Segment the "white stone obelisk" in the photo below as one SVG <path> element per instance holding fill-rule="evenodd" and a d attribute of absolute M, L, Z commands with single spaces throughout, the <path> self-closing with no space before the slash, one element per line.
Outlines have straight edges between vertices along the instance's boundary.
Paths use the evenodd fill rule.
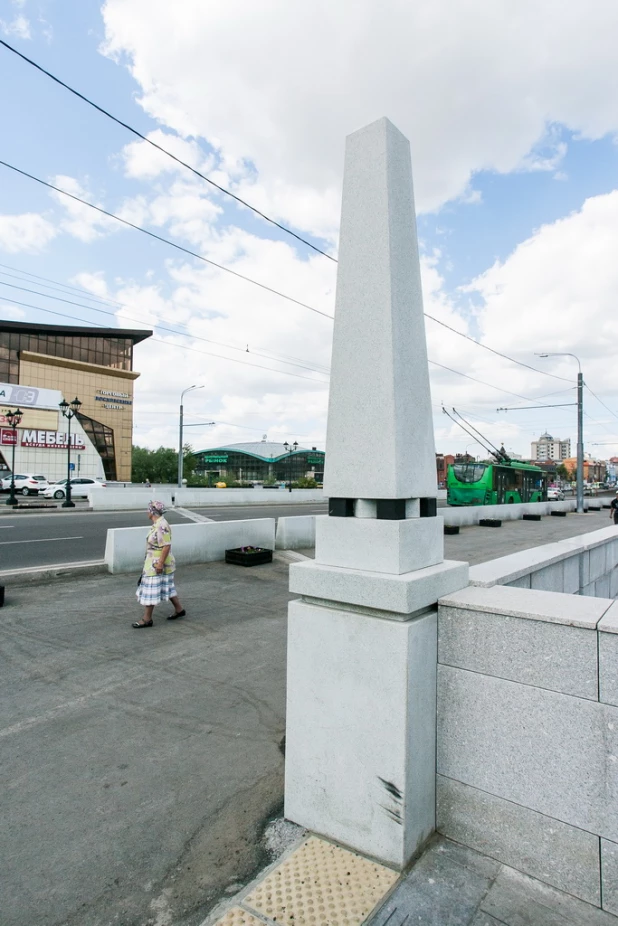
<path fill-rule="evenodd" d="M 435 828 L 435 702 L 437 647 L 436 603 L 439 597 L 468 585 L 468 564 L 443 561 L 443 519 L 436 515 L 436 470 L 409 143 L 387 119 L 381 119 L 347 138 L 324 486 L 329 499 L 329 516 L 316 519 L 316 561 L 290 566 L 290 590 L 301 595 L 289 608 L 285 814 L 290 820 L 383 861 L 403 868 Z"/>

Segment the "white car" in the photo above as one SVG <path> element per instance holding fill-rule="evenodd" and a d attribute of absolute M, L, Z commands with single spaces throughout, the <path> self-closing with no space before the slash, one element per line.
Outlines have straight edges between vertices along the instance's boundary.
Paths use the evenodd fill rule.
<path fill-rule="evenodd" d="M 555 501 L 564 499 L 564 493 L 562 489 L 558 487 L 548 487 L 547 492 L 547 497 L 548 501 Z"/>
<path fill-rule="evenodd" d="M 70 481 L 72 499 L 73 498 L 87 497 L 89 489 L 96 487 L 105 487 L 106 483 L 90 478 L 75 478 Z M 66 478 L 47 486 L 43 493 L 44 497 L 49 498 L 61 499 L 66 497 L 66 486 L 67 480 Z"/>
<path fill-rule="evenodd" d="M 32 495 L 37 495 L 45 490 L 49 484 L 45 476 L 36 474 L 15 474 L 15 492 L 25 496 Z M 12 477 L 10 475 L 3 478 L 1 485 L 3 493 L 11 490 Z"/>

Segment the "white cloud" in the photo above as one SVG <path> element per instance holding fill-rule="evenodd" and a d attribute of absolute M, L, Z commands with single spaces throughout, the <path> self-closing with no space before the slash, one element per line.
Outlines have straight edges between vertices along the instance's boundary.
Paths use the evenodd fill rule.
<path fill-rule="evenodd" d="M 15 37 L 27 40 L 31 38 L 30 23 L 28 19 L 22 15 L 17 15 L 9 22 L 0 19 L 0 31 L 5 35 L 9 37 Z"/>
<path fill-rule="evenodd" d="M 98 212 L 94 209 L 60 193 L 52 192 L 51 197 L 64 209 L 65 217 L 60 223 L 61 229 L 76 238 L 86 243 L 91 242 L 105 234 L 118 230 L 121 226 L 117 221 Z M 75 178 L 64 175 L 57 175 L 52 179 L 52 183 L 59 188 L 76 197 L 87 200 L 97 206 L 104 206 Z"/>
<path fill-rule="evenodd" d="M 185 171 L 183 167 L 145 141 L 140 140 L 130 143 L 124 147 L 122 154 L 125 175 L 130 178 L 147 179 L 152 179 L 165 172 L 178 171 Z M 186 141 L 180 138 L 176 134 L 156 130 L 147 134 L 148 139 L 166 150 L 186 163 L 204 173 L 209 173 L 214 165 L 214 158 L 204 159 L 197 143 L 193 141 Z"/>
<path fill-rule="evenodd" d="M 473 0 L 463 5 L 446 0 L 387 0 L 378 6 L 371 0 L 318 1 L 308 6 L 276 0 L 203 3 L 189 0 L 178 6 L 163 0 L 107 0 L 103 8 L 107 53 L 127 61 L 142 91 L 142 106 L 164 125 L 184 135 L 206 138 L 224 157 L 240 162 L 249 157 L 257 167 L 257 179 L 242 187 L 277 216 L 300 227 L 330 236 L 336 227 L 344 135 L 386 114 L 411 138 L 418 208 L 429 211 L 465 192 L 475 172 L 484 169 L 506 172 L 523 169 L 549 169 L 563 151 L 542 155 L 532 153 L 546 141 L 548 126 L 563 125 L 589 139 L 618 131 L 618 60 L 615 51 L 618 28 L 618 7 L 611 0 L 522 2 Z"/>
<path fill-rule="evenodd" d="M 53 224 L 41 215 L 36 213 L 25 213 L 13 215 L 0 215 L 0 249 L 9 253 L 30 252 L 34 253 L 39 252 L 56 236 L 57 230 Z"/>
<path fill-rule="evenodd" d="M 6 319 L 19 321 L 26 318 L 26 313 L 23 309 L 3 303 L 0 298 L 0 313 L 3 319 Z"/>

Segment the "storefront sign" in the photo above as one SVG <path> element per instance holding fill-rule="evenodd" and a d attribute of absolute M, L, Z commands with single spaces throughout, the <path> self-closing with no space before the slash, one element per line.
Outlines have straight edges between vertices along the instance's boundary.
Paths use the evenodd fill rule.
<path fill-rule="evenodd" d="M 128 393 L 99 389 L 95 399 L 97 401 L 106 403 L 103 408 L 110 409 L 122 410 L 124 406 L 132 406 L 132 401 Z"/>
<path fill-rule="evenodd" d="M 0 407 L 5 406 L 22 406 L 45 408 L 57 407 L 58 403 L 58 392 L 54 390 L 34 388 L 29 386 L 0 383 Z"/>
<path fill-rule="evenodd" d="M 228 454 L 223 454 L 221 455 L 210 455 L 202 457 L 203 463 L 228 463 Z"/>
<path fill-rule="evenodd" d="M 9 429 L 0 429 L 0 446 L 11 446 L 16 445 L 16 431 Z"/>
<path fill-rule="evenodd" d="M 23 430 L 21 434 L 21 446 L 29 448 L 52 449 L 67 449 L 68 435 L 62 432 L 38 430 Z M 83 450 L 86 449 L 82 436 L 78 434 L 71 434 L 70 439 L 70 444 L 73 449 Z"/>
<path fill-rule="evenodd" d="M 315 464 L 320 465 L 324 464 L 325 456 L 315 456 L 307 455 L 307 464 Z"/>

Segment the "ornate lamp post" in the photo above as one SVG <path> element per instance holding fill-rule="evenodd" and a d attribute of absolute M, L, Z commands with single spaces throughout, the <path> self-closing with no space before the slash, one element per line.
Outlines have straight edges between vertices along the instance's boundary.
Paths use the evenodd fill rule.
<path fill-rule="evenodd" d="M 15 453 L 17 441 L 17 428 L 21 421 L 24 413 L 18 408 L 15 411 L 5 411 L 5 417 L 10 427 L 13 431 L 12 459 L 11 474 L 11 485 L 9 497 L 6 503 L 8 505 L 17 505 L 17 500 L 15 494 Z"/>
<path fill-rule="evenodd" d="M 293 453 L 297 451 L 298 446 L 298 442 L 296 440 L 292 446 L 290 446 L 287 441 L 283 443 L 289 455 L 288 458 L 288 470 L 289 478 L 288 489 L 291 494 L 292 491 L 292 459 Z"/>
<path fill-rule="evenodd" d="M 71 423 L 72 419 L 76 417 L 82 404 L 80 400 L 76 397 L 69 405 L 64 398 L 59 405 L 63 416 L 68 420 L 67 449 L 67 472 L 66 495 L 65 501 L 62 503 L 62 507 L 76 507 L 71 498 Z"/>

